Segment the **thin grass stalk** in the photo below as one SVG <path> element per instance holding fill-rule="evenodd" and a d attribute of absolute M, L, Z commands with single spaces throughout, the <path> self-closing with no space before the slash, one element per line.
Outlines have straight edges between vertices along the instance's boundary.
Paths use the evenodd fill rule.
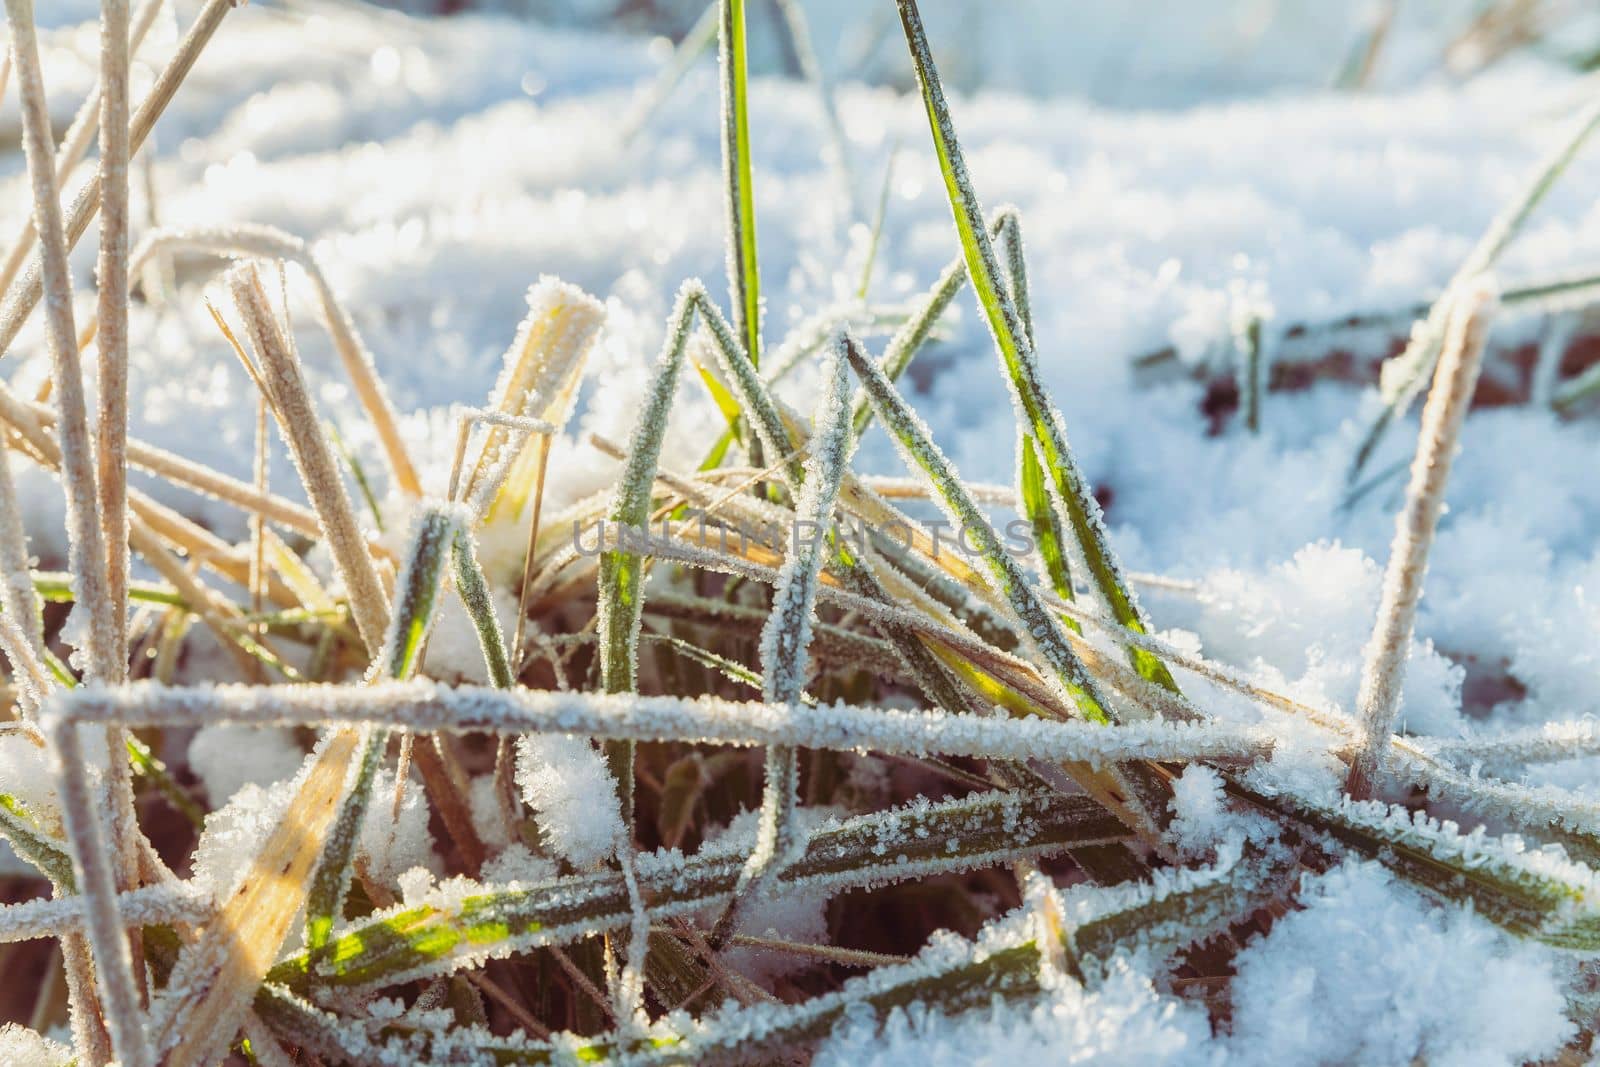
<path fill-rule="evenodd" d="M 140 557 L 173 587 L 186 605 L 213 633 L 224 651 L 247 677 L 256 676 L 261 662 L 244 644 L 248 639 L 254 648 L 263 648 L 230 624 L 237 619 L 237 613 L 230 604 L 207 587 L 167 550 L 156 533 L 143 518 L 135 514 L 129 524 L 130 544 Z"/>
<path fill-rule="evenodd" d="M 774 590 L 773 607 L 760 635 L 764 698 L 768 703 L 791 704 L 801 701 L 809 672 L 809 652 L 819 579 L 824 559 L 831 555 L 823 535 L 832 525 L 834 508 L 855 442 L 850 427 L 848 372 L 845 349 L 851 342 L 842 334 L 836 339 L 814 421 L 816 428 L 803 486 L 797 502 L 794 544 Z M 743 867 L 731 901 L 717 921 L 708 939 L 713 950 L 722 948 L 738 930 L 750 907 L 765 898 L 776 876 L 804 843 L 798 820 L 798 750 L 792 746 L 774 745 L 766 749 L 764 786 L 755 847 Z"/>
<path fill-rule="evenodd" d="M 12 475 L 6 434 L 0 431 L 0 606 L 25 639 L 26 645 L 35 656 L 42 660 L 44 652 L 43 622 L 38 598 L 31 575 L 31 561 L 27 548 L 26 534 L 22 520 L 22 511 Z"/>
<path fill-rule="evenodd" d="M 61 184 L 65 183 L 83 160 L 94 140 L 104 106 L 102 82 L 97 81 L 72 121 L 55 156 L 59 196 Z M 37 240 L 37 231 L 31 216 L 24 220 L 18 234 L 9 247 L 5 260 L 0 265 L 0 293 L 7 293 L 24 265 Z M 130 55 L 138 50 L 167 0 L 143 0 L 133 21 L 129 45 Z M 11 68 L 10 51 L 6 56 L 4 73 L 8 78 Z M 4 79 L 0 77 L 0 96 L 4 91 Z"/>
<path fill-rule="evenodd" d="M 1380 394 L 1385 404 L 1359 444 L 1346 478 L 1347 493 L 1354 486 L 1395 418 L 1402 416 L 1424 387 L 1440 356 L 1453 304 L 1463 286 L 1493 268 L 1500 255 L 1521 230 L 1600 123 L 1600 99 L 1587 106 L 1563 141 L 1537 166 L 1516 198 L 1496 216 L 1421 322 L 1415 325 L 1406 348 L 1383 365 L 1380 374 Z M 1565 391 L 1557 396 L 1560 407 Z"/>
<path fill-rule="evenodd" d="M 66 240 L 57 195 L 53 140 L 41 69 L 31 0 L 7 0 L 36 227 L 40 235 L 40 291 L 47 299 L 46 329 L 51 351 L 61 467 L 67 497 L 68 555 L 80 608 L 87 616 L 83 646 L 91 680 L 108 681 L 121 677 L 116 664 L 120 627 L 108 589 L 106 552 L 96 514 L 97 492 L 81 362 L 78 353 Z M 138 874 L 130 843 L 139 835 L 121 729 L 111 727 L 104 732 L 110 758 L 105 785 L 109 791 L 97 807 L 88 803 L 90 785 L 86 776 L 62 784 L 82 806 L 72 816 L 74 858 L 81 884 L 92 899 L 95 915 L 89 938 L 95 954 L 102 1007 L 116 1053 L 132 1067 L 150 1063 L 139 1011 L 141 983 L 133 970 L 128 935 L 120 928 L 114 896 L 117 889 L 136 886 Z M 112 825 L 109 840 L 102 840 L 98 811 L 108 807 Z M 78 739 L 75 733 L 57 757 L 73 763 Z M 89 1024 L 74 1022 L 74 1031 L 87 1037 Z"/>
<path fill-rule="evenodd" d="M 87 615 L 84 648 L 93 676 L 104 681 L 114 678 L 115 623 L 107 587 L 106 557 L 96 514 L 96 483 L 88 425 L 83 372 L 77 349 L 67 248 L 56 194 L 53 145 L 30 0 L 7 0 L 24 128 L 24 140 L 33 195 L 33 209 L 42 240 L 44 290 L 47 294 L 47 331 L 51 353 L 53 390 L 60 415 L 57 426 L 63 481 L 66 489 L 70 568 L 77 582 L 77 598 Z"/>
<path fill-rule="evenodd" d="M 1267 387 L 1267 366 L 1263 340 L 1263 324 L 1260 316 L 1252 314 L 1239 331 L 1239 346 L 1242 350 L 1243 361 L 1239 375 L 1239 383 L 1242 400 L 1243 416 L 1246 430 L 1253 435 L 1260 434 L 1263 400 Z"/>
<path fill-rule="evenodd" d="M 181 249 L 211 252 L 219 255 L 275 258 L 300 265 L 315 292 L 321 319 L 364 412 L 376 431 L 395 487 L 411 498 L 421 494 L 420 483 L 399 426 L 397 416 L 370 351 L 344 304 L 340 301 L 317 257 L 303 239 L 270 226 L 247 224 L 236 226 L 155 230 L 145 235 L 131 257 L 131 273 L 141 274 L 151 262 Z"/>
<path fill-rule="evenodd" d="M 128 1067 L 154 1067 L 155 1061 L 142 1015 L 132 953 L 117 901 L 120 866 L 115 842 L 103 820 L 104 804 L 89 778 L 89 762 L 80 740 L 79 727 L 66 723 L 46 728 L 58 765 L 58 790 L 77 883 L 87 910 L 86 934 L 92 951 L 102 1010 L 117 1058 Z M 127 766 L 114 749 L 110 766 Z M 107 731 L 101 736 L 120 735 L 120 731 Z M 8 5 L 28 2 L 24 0 L 8 0 Z M 41 228 L 48 242 L 49 230 Z"/>
<path fill-rule="evenodd" d="M 10 662 L 12 679 L 23 720 L 31 721 L 43 699 L 57 684 L 45 666 L 45 656 L 34 651 L 29 642 L 29 638 L 7 613 L 0 616 L 0 650 Z"/>
<path fill-rule="evenodd" d="M 113 672 L 108 682 L 120 682 L 126 678 L 128 651 L 126 620 L 128 605 L 127 467 L 129 264 L 129 118 L 130 13 L 127 0 L 102 0 L 100 122 L 100 186 L 103 205 L 98 263 L 98 410 L 96 454 L 100 525 L 107 555 L 107 589 L 115 625 L 109 662 Z"/>
<path fill-rule="evenodd" d="M 1047 396 L 1033 347 L 1027 342 L 1027 326 L 1006 286 L 956 134 L 915 0 L 896 0 L 922 94 L 943 179 L 974 290 L 994 338 L 1013 397 L 1038 445 L 1096 590 L 1123 627 L 1145 634 L 1150 628 L 1110 546 L 1098 506 L 1068 444 L 1063 417 Z M 1137 670 L 1162 686 L 1176 688 L 1170 674 L 1156 658 L 1136 650 L 1132 655 Z"/>
<path fill-rule="evenodd" d="M 825 154 L 840 186 L 847 212 L 851 216 L 857 215 L 856 192 L 844 128 L 840 118 L 834 90 L 815 50 L 807 18 L 800 0 L 774 0 L 802 75 L 815 91 L 822 116 L 827 149 Z"/>
<path fill-rule="evenodd" d="M 227 14 L 237 6 L 236 0 L 206 0 L 206 4 L 181 40 L 147 96 L 135 113 L 131 124 L 130 153 L 136 155 Z M 36 254 L 23 276 L 5 291 L 4 301 L 0 306 L 0 359 L 7 355 L 31 313 L 45 295 L 43 259 Z M 101 208 L 99 182 L 88 182 L 74 198 L 65 226 L 68 249 L 75 247 Z"/>
<path fill-rule="evenodd" d="M 736 700 L 712 696 L 686 697 L 447 686 L 419 680 L 406 685 L 338 686 L 160 686 L 141 681 L 115 691 L 84 689 L 54 693 L 49 703 L 53 716 L 86 725 L 122 720 L 133 726 L 190 726 L 219 723 L 254 726 L 399 725 L 417 732 L 562 735 L 580 733 L 602 738 L 758 747 L 776 745 L 844 751 L 866 748 L 886 755 L 1019 758 L 1030 756 L 1102 767 L 1127 759 L 1251 761 L 1263 758 L 1274 748 L 1270 732 L 1219 722 L 1169 722 L 1154 720 L 1106 727 L 1054 716 L 1020 718 L 935 711 Z"/>
<path fill-rule="evenodd" d="M 867 247 L 856 292 L 857 299 L 863 303 L 867 301 L 885 223 L 891 194 L 894 173 L 900 147 L 897 142 L 891 145 L 869 234 Z"/>
<path fill-rule="evenodd" d="M 722 146 L 724 189 L 727 200 L 727 262 L 733 325 L 740 344 L 750 364 L 760 366 L 761 303 L 748 106 L 748 86 L 745 0 L 719 0 L 721 15 L 719 34 L 722 105 Z"/>
<path fill-rule="evenodd" d="M 288 530 L 310 537 L 320 537 L 321 529 L 316 512 L 286 498 L 262 491 L 259 487 L 223 474 L 209 467 L 133 438 L 127 441 L 127 459 L 131 465 L 197 493 L 222 501 L 251 514 L 258 514 Z M 41 427 L 48 428 L 56 425 L 56 413 L 45 405 L 17 397 L 10 389 L 0 389 L 0 417 L 14 424 L 27 413 Z"/>
<path fill-rule="evenodd" d="M 946 267 L 932 286 L 923 296 L 913 312 L 891 337 L 879 361 L 890 381 L 897 381 L 914 357 L 930 338 L 937 323 L 967 281 L 967 264 L 964 256 L 959 254 Z M 854 430 L 858 437 L 865 432 L 873 417 L 873 409 L 864 396 L 857 399 L 853 417 Z M 1007 223 L 1009 209 L 1001 209 L 990 221 L 990 233 L 998 237 Z"/>
<path fill-rule="evenodd" d="M 1547 317 L 1538 342 L 1534 367 L 1530 378 L 1529 405 L 1535 408 L 1552 408 L 1555 404 L 1556 383 L 1559 376 L 1561 363 L 1582 325 L 1583 314 L 1573 311 L 1558 311 Z"/>
<path fill-rule="evenodd" d="M 643 525 L 649 522 L 651 496 L 668 419 L 696 309 L 698 288 L 686 284 L 678 294 L 652 384 L 632 437 L 625 466 L 617 482 L 608 513 L 610 522 Z M 643 599 L 644 558 L 636 554 L 609 552 L 600 559 L 598 615 L 600 688 L 608 693 L 635 692 L 637 685 L 637 649 Z M 607 746 L 608 761 L 617 783 L 624 827 L 633 828 L 633 747 L 630 741 Z"/>
<path fill-rule="evenodd" d="M 1428 554 L 1444 505 L 1444 494 L 1462 428 L 1478 378 L 1482 352 L 1495 309 L 1495 293 L 1484 284 L 1459 290 L 1424 412 L 1405 503 L 1398 517 L 1375 626 L 1368 646 L 1357 703 L 1363 738 L 1351 765 L 1345 788 L 1354 798 L 1367 799 L 1400 711 L 1401 693 L 1416 614 L 1426 572 Z"/>
<path fill-rule="evenodd" d="M 407 681 L 414 675 L 434 618 L 447 558 L 451 553 L 457 530 L 456 516 L 450 508 L 426 508 L 418 517 L 412 531 L 404 564 L 396 582 L 396 601 L 388 629 L 370 675 L 373 681 Z M 306 947 L 316 949 L 327 943 L 335 922 L 341 917 L 353 873 L 352 866 L 361 826 L 391 732 L 386 726 L 367 727 L 358 756 L 354 779 L 324 842 L 306 902 Z"/>
<path fill-rule="evenodd" d="M 923 472 L 938 494 L 939 502 L 956 526 L 974 540 L 995 587 L 1014 611 L 1024 633 L 1048 667 L 1064 704 L 1075 706 L 1085 719 L 1099 723 L 1110 722 L 1099 686 L 1074 653 L 1062 622 L 1037 597 L 1025 574 L 1001 544 L 976 503 L 963 490 L 956 471 L 937 449 L 925 424 L 904 402 L 877 364 L 852 344 L 849 348 L 849 359 L 883 425 L 890 433 L 908 467 Z"/>
<path fill-rule="evenodd" d="M 226 280 L 259 358 L 271 401 L 279 414 L 280 426 L 322 526 L 334 564 L 349 594 L 353 618 L 369 651 L 376 655 L 388 626 L 390 608 L 329 444 L 322 431 L 305 379 L 282 333 L 254 265 L 244 265 L 231 270 Z"/>

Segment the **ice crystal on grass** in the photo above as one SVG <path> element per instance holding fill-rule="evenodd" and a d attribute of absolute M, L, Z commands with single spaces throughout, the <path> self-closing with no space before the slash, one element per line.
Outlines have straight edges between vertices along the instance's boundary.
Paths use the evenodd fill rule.
<path fill-rule="evenodd" d="M 587 869 L 612 855 L 624 829 L 615 802 L 617 783 L 601 754 L 589 742 L 577 737 L 556 735 L 542 736 L 527 735 L 518 740 L 516 778 L 525 800 L 536 813 L 543 839 L 549 848 L 581 869 Z"/>

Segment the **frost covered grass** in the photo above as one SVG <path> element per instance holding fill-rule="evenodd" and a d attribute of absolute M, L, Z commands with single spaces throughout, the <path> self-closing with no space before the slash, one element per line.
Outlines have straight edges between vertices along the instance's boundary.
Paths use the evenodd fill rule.
<path fill-rule="evenodd" d="M 972 1062 L 1081 1052 L 1084 1062 L 1577 1062 L 1593 1051 L 1600 930 L 1600 805 L 1593 793 L 1593 608 L 1550 576 L 1504 621 L 1459 578 L 1536 565 L 1541 549 L 1500 536 L 1478 502 L 1525 503 L 1517 463 L 1455 453 L 1485 430 L 1480 377 L 1510 374 L 1489 333 L 1496 314 L 1534 318 L 1557 304 L 1527 390 L 1564 444 L 1579 440 L 1591 372 L 1569 364 L 1596 289 L 1593 274 L 1556 261 L 1494 300 L 1487 269 L 1505 261 L 1597 121 L 1593 104 L 1429 303 L 1427 293 L 1323 329 L 1285 325 L 1265 295 L 1242 287 L 1186 366 L 1238 390 L 1239 411 L 1206 448 L 1303 473 L 1285 411 L 1327 401 L 1342 330 L 1417 324 L 1369 403 L 1322 450 L 1323 514 L 1397 525 L 1386 571 L 1355 549 L 1320 543 L 1269 569 L 1249 554 L 1198 581 L 1123 567 L 1124 549 L 1160 561 L 1188 495 L 1164 417 L 1201 421 L 1170 384 L 1123 390 L 1069 440 L 1058 349 L 1075 295 L 1032 259 L 1064 238 L 989 200 L 935 47 L 916 0 L 896 0 L 911 96 L 869 106 L 921 113 L 937 220 L 911 281 L 888 279 L 890 175 L 875 219 L 859 218 L 853 135 L 796 0 L 778 6 L 805 80 L 810 154 L 828 159 L 823 211 L 856 221 L 859 246 L 821 273 L 827 298 L 774 317 L 794 224 L 764 211 L 762 87 L 751 84 L 745 2 L 717 0 L 625 131 L 648 140 L 699 47 L 718 47 L 718 141 L 727 311 L 699 278 L 679 278 L 671 311 L 541 276 L 488 384 L 438 424 L 408 413 L 393 382 L 436 353 L 381 365 L 367 339 L 415 312 L 399 242 L 387 246 L 401 307 L 381 308 L 276 217 L 171 227 L 135 213 L 129 175 L 233 5 L 206 0 L 148 78 L 138 57 L 161 4 L 104 0 L 96 77 L 62 143 L 30 0 L 7 0 L 30 217 L 0 279 L 0 448 L 0 836 L 7 842 L 0 959 L 50 963 L 0 1041 L 0 1061 L 37 1064 L 737 1062 Z M 135 367 L 165 322 L 196 328 L 245 393 L 219 447 L 177 451 L 143 438 Z M 1431 371 L 1409 486 L 1393 500 L 1381 475 L 1346 495 L 1345 472 L 1392 447 Z M 933 381 L 986 401 L 983 444 L 929 401 Z M 70 251 L 98 216 L 95 302 L 87 329 Z M 1133 485 L 1158 471 L 1130 530 L 1099 478 L 1109 459 Z M 981 358 L 939 363 L 968 286 Z M 373 53 L 374 76 L 429 78 L 420 46 Z M 1470 542 L 1445 509 L 1465 480 L 1485 534 Z M 1184 368 L 1127 349 L 1134 370 L 1149 380 Z M 98 122 L 98 172 L 70 182 Z M 1593 509 L 1562 516 L 1569 539 L 1593 533 Z M 426 294 L 443 322 L 455 293 Z"/>

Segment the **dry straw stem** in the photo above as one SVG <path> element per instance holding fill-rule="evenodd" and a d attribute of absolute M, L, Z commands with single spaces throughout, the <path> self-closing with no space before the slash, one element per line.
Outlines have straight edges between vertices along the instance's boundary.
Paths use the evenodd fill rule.
<path fill-rule="evenodd" d="M 30 0 L 5 0 L 11 27 L 26 151 L 37 226 L 42 236 L 42 267 L 54 395 L 60 415 L 58 426 L 63 482 L 66 489 L 70 568 L 75 577 L 77 599 L 89 615 L 84 647 L 92 678 L 109 679 L 116 642 L 113 631 L 116 627 L 107 590 L 105 554 L 96 517 L 96 489 L 82 369 L 77 348 L 66 242 L 56 192 L 52 136 Z"/>
<path fill-rule="evenodd" d="M 1367 798 L 1399 713 L 1406 662 L 1409 654 L 1417 604 L 1422 592 L 1428 553 L 1444 504 L 1444 493 L 1460 433 L 1478 379 L 1482 352 L 1497 303 L 1492 281 L 1480 279 L 1460 291 L 1452 310 L 1444 345 L 1425 406 L 1405 503 L 1398 517 L 1375 626 L 1368 648 L 1357 704 L 1364 737 L 1350 768 L 1346 790 L 1357 799 Z"/>
<path fill-rule="evenodd" d="M 258 486 L 231 477 L 206 466 L 131 437 L 126 443 L 126 459 L 133 466 L 165 479 L 173 484 L 227 503 L 251 514 L 257 514 L 296 533 L 315 538 L 321 537 L 321 527 L 315 512 L 291 500 L 262 491 Z M 43 428 L 53 427 L 57 414 L 46 405 L 20 398 L 0 384 L 0 419 L 19 427 L 24 419 L 32 418 L 33 424 Z M 374 540 L 368 547 L 371 552 L 388 554 Z"/>
<path fill-rule="evenodd" d="M 503 359 L 503 368 L 492 394 L 491 411 L 502 416 L 536 418 L 557 427 L 564 423 L 583 368 L 605 318 L 604 305 L 579 288 L 552 277 L 543 277 L 527 291 L 528 311 Z M 511 517 L 520 514 L 524 501 L 520 489 L 514 499 L 498 500 L 501 486 L 509 476 L 514 484 L 519 481 L 513 469 L 536 464 L 548 454 L 549 440 L 525 443 L 515 434 L 516 426 L 492 423 L 461 497 L 472 502 L 475 513 L 495 517 L 503 508 Z"/>
<path fill-rule="evenodd" d="M 96 457 L 101 529 L 107 555 L 107 586 L 114 626 L 110 682 L 126 678 L 128 647 L 126 619 L 128 590 L 127 485 L 129 241 L 129 104 L 130 18 L 127 0 L 102 0 L 101 57 L 100 186 L 103 205 L 98 263 L 98 358 L 100 411 L 97 423 Z"/>
<path fill-rule="evenodd" d="M 103 103 L 101 86 L 96 83 L 72 121 L 55 156 L 58 187 L 68 179 L 87 154 L 102 114 Z M 25 219 L 0 268 L 0 292 L 8 292 L 31 252 L 37 239 L 33 218 Z M 145 0 L 134 19 L 129 46 L 130 55 L 136 52 L 152 27 L 166 0 Z M 8 52 L 4 74 L 9 75 L 11 59 Z M 0 82 L 0 95 L 5 90 Z M 124 110 L 124 125 L 127 120 Z"/>
<path fill-rule="evenodd" d="M 165 109 L 226 16 L 241 0 L 207 0 L 206 4 L 179 44 L 149 93 L 132 118 L 129 150 L 136 155 Z M 28 317 L 45 294 L 42 258 L 36 255 L 25 275 L 6 290 L 4 303 L 0 310 L 0 359 L 9 352 Z M 102 207 L 99 182 L 89 182 L 74 198 L 65 228 L 69 248 L 76 245 Z M 50 196 L 53 202 L 56 195 L 53 187 Z"/>
<path fill-rule="evenodd" d="M 340 730 L 327 740 L 303 772 L 293 801 L 199 941 L 183 951 L 168 987 L 175 992 L 157 1042 L 164 1067 L 204 1067 L 217 1061 L 241 1025 L 260 982 L 274 962 L 309 889 L 322 842 L 338 812 L 362 734 L 355 730 Z"/>
<path fill-rule="evenodd" d="M 232 257 L 255 257 L 281 260 L 301 267 L 316 293 L 319 314 L 359 401 L 377 433 L 395 486 L 408 497 L 421 495 L 420 482 L 398 424 L 398 419 L 370 352 L 343 303 L 338 299 L 320 264 L 303 239 L 273 227 L 245 223 L 237 226 L 163 229 L 150 232 L 140 242 L 131 257 L 130 272 L 138 276 L 156 257 L 186 250 Z"/>
<path fill-rule="evenodd" d="M 276 318 L 256 268 L 247 263 L 231 270 L 225 279 L 259 358 L 264 382 L 308 494 L 317 513 L 336 568 L 348 592 L 353 618 L 370 654 L 380 648 L 389 620 L 389 605 L 345 487 L 299 366 Z"/>

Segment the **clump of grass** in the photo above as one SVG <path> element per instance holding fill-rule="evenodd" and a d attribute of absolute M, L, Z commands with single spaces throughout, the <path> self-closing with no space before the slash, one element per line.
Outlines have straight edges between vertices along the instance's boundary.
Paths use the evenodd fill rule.
<path fill-rule="evenodd" d="M 147 10 L 107 0 L 103 171 L 61 218 L 27 0 L 10 0 L 41 255 L 35 272 L 8 286 L 0 345 L 9 346 L 42 296 L 53 369 L 53 407 L 0 390 L 0 647 L 10 668 L 11 735 L 53 753 L 59 811 L 0 787 L 0 832 L 61 898 L 0 907 L 0 940 L 60 939 L 80 1063 L 213 1064 L 236 1048 L 257 1062 L 763 1062 L 817 1045 L 843 1019 L 879 1018 L 912 1001 L 950 1014 L 1105 978 L 1109 960 L 1128 951 L 1172 972 L 1187 948 L 1187 965 L 1224 987 L 1235 942 L 1217 935 L 1292 909 L 1301 875 L 1358 855 L 1521 936 L 1577 953 L 1600 951 L 1600 815 L 1577 793 L 1518 784 L 1522 766 L 1600 752 L 1600 735 L 1580 721 L 1487 741 L 1423 742 L 1393 735 L 1398 684 L 1427 549 L 1482 348 L 1485 307 L 1472 303 L 1446 332 L 1363 692 L 1360 725 L 1162 640 L 1134 597 L 1042 377 L 1019 217 L 1006 208 L 986 218 L 969 176 L 916 2 L 897 0 L 955 227 L 955 258 L 912 309 L 825 308 L 780 343 L 763 369 L 742 1 L 720 0 L 731 322 L 696 280 L 682 286 L 632 440 L 588 442 L 623 465 L 614 489 L 542 518 L 544 478 L 603 316 L 600 304 L 570 285 L 541 280 L 485 407 L 462 411 L 454 467 L 443 499 L 425 494 L 366 346 L 300 240 L 269 229 L 150 234 L 128 255 L 124 169 L 229 5 L 212 0 L 135 116 L 117 98 Z M 126 363 L 127 274 L 178 245 L 244 258 L 223 277 L 242 331 L 212 309 L 290 451 L 310 507 L 124 437 L 124 392 L 104 389 L 92 440 L 65 253 L 103 205 L 102 289 L 96 331 L 103 383 Z M 159 788 L 171 817 L 188 819 L 195 802 L 136 734 L 225 723 L 290 726 L 316 736 L 241 873 L 222 886 L 173 876 L 147 840 L 153 805 L 133 806 L 134 788 Z M 895 383 L 969 280 L 1019 412 L 1014 490 L 965 483 Z M 261 263 L 300 265 L 385 455 L 388 493 L 412 505 L 412 533 L 398 557 L 362 527 L 285 321 L 261 282 Z M 741 924 L 778 894 L 871 902 L 914 881 L 932 924 L 962 927 L 962 937 L 893 952 L 741 934 Z M 1350 763 L 1351 797 L 1315 795 L 1275 772 L 1273 734 L 1213 716 L 1178 688 L 1178 671 L 1322 731 L 1326 758 Z M 9 471 L 20 460 L 56 474 L 68 495 L 72 552 L 66 577 L 32 570 Z M 413 765 L 441 827 L 446 881 L 425 885 L 376 873 L 369 827 L 395 837 Z M 539 737 L 605 745 L 618 795 L 525 798 L 510 783 L 514 744 L 557 790 L 564 770 Z M 1248 835 L 1196 844 L 1172 829 L 1173 777 L 1192 764 L 1214 771 Z M 253 519 L 251 541 L 233 545 L 125 486 L 125 462 L 238 507 Z M 663 465 L 663 445 L 689 356 L 722 415 L 698 471 Z M 1525 831 L 1543 850 L 1363 798 L 1375 782 L 1413 788 Z M 173 650 L 194 617 L 213 630 L 251 684 L 180 675 Z M 468 665 L 429 655 L 454 585 L 490 685 L 460 684 Z M 916 482 L 864 479 L 850 468 L 855 441 L 876 420 L 897 444 Z M 936 545 L 897 502 L 929 498 L 976 539 L 976 566 Z M 821 354 L 824 394 L 809 422 L 777 398 L 777 379 Z M 486 574 L 477 554 L 489 526 L 526 523 L 525 552 L 515 573 Z M 741 973 L 734 951 L 758 947 L 813 967 L 804 981 L 763 986 Z M 986 508 L 1015 505 L 1037 548 L 1034 570 L 999 543 Z M 1247 425 L 1257 429 L 1265 380 L 1259 323 L 1246 344 Z M 978 873 L 1012 914 L 978 927 L 962 880 Z M 42 622 L 40 595 L 88 613 L 81 639 Z M 593 855 L 561 851 L 563 832 L 611 826 Z M 125 686 L 135 648 L 162 647 L 154 675 Z M 760 798 L 754 833 L 710 834 Z M 130 582 L 115 561 L 128 551 L 162 580 Z M 903 545 L 849 533 L 849 523 L 908 531 Z M 867 325 L 892 333 L 877 358 L 849 330 Z M 1545 186 L 1485 244 L 1490 262 Z M 326 588 L 305 558 L 326 550 L 340 583 Z M 51 649 L 77 639 L 86 682 Z M 519 605 L 509 646 L 498 600 Z M 413 1011 L 373 1011 L 376 998 L 401 998 Z M 374 795 L 393 758 L 395 798 Z"/>

